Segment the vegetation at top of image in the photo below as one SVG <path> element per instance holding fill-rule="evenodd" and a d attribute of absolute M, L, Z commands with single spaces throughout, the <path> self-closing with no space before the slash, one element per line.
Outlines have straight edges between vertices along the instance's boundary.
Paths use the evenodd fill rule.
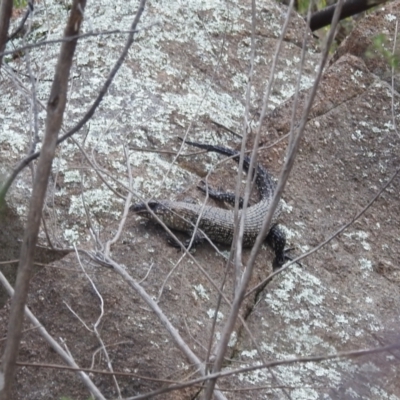
<path fill-rule="evenodd" d="M 400 55 L 397 49 L 393 54 L 391 47 L 392 47 L 386 34 L 381 33 L 377 35 L 373 38 L 371 48 L 366 52 L 366 56 L 370 58 L 376 57 L 376 52 L 382 56 L 387 62 L 391 68 L 397 69 L 399 65 Z"/>

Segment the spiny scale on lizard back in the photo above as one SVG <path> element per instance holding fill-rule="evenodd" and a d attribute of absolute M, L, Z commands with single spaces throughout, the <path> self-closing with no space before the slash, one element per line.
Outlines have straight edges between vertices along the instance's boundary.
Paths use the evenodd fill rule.
<path fill-rule="evenodd" d="M 192 234 L 200 214 L 201 218 L 197 227 L 213 241 L 224 244 L 232 244 L 234 229 L 234 211 L 206 205 L 194 204 L 187 202 L 164 200 L 152 200 L 147 203 L 149 207 L 169 228 Z M 254 169 L 256 176 L 255 182 L 260 193 L 261 199 L 258 203 L 248 207 L 246 211 L 243 238 L 243 245 L 247 247 L 254 244 L 258 234 L 261 230 L 264 218 L 269 209 L 276 185 L 272 178 L 264 167 L 257 165 Z M 224 147 L 185 141 L 186 144 L 232 157 L 234 161 L 239 162 L 240 153 Z M 146 218 L 155 220 L 143 202 L 132 206 L 131 210 L 138 213 Z M 283 233 L 279 231 L 279 249 L 272 243 L 280 264 L 283 259 L 283 248 L 285 244 L 285 239 Z M 227 197 L 234 199 L 233 194 L 218 194 L 209 188 L 209 196 L 223 200 Z M 276 223 L 281 210 L 280 204 L 274 214 L 271 224 L 272 228 Z M 250 165 L 250 158 L 246 156 L 243 161 L 243 167 L 248 172 Z M 202 239 L 201 232 L 196 239 Z M 244 212 L 239 210 L 240 215 Z"/>

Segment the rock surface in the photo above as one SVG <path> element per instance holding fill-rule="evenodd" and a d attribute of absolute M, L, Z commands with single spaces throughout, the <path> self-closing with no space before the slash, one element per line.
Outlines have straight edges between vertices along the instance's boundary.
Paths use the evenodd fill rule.
<path fill-rule="evenodd" d="M 125 203 L 101 181 L 100 174 L 116 192 L 125 196 L 128 177 L 123 145 L 128 146 L 135 196 L 201 200 L 205 197 L 195 189 L 198 182 L 221 158 L 207 154 L 179 158 L 172 164 L 180 143 L 176 138 L 188 132 L 189 139 L 239 147 L 250 51 L 250 2 L 219 2 L 201 3 L 153 2 L 147 5 L 140 31 L 127 60 L 90 124 L 73 138 L 85 149 L 90 164 L 74 142 L 63 143 L 56 156 L 44 214 L 49 235 L 56 247 L 93 249 L 82 200 L 82 192 L 93 224 L 103 244 L 115 235 Z M 224 368 L 231 369 L 255 364 L 260 361 L 255 342 L 265 361 L 377 347 L 399 342 L 400 304 L 400 205 L 399 201 L 400 177 L 396 177 L 391 185 L 363 215 L 341 235 L 303 261 L 280 274 L 263 289 L 247 297 L 241 313 L 253 337 L 238 323 L 232 336 Z M 336 53 L 323 78 L 296 164 L 284 195 L 286 206 L 281 219 L 296 256 L 318 245 L 360 212 L 399 167 L 399 93 L 391 88 L 387 64 L 381 59 L 370 62 L 363 56 L 366 46 L 355 52 L 350 47 L 361 36 L 369 39 L 381 28 L 392 39 L 400 2 L 394 2 L 383 12 L 375 12 L 363 20 Z M 101 313 L 101 300 L 88 279 L 89 275 L 104 303 L 104 313 L 97 327 L 116 371 L 135 373 L 143 377 L 179 381 L 198 375 L 151 310 L 117 273 L 80 255 L 83 271 L 74 251 L 61 259 L 55 255 L 40 260 L 47 265 L 36 270 L 31 286 L 28 305 L 51 335 L 66 346 L 81 367 L 107 370 L 107 363 L 93 328 Z M 219 254 L 207 244 L 195 250 L 194 257 L 207 273 L 208 279 L 194 262 L 166 244 L 163 229 L 130 214 L 119 242 L 112 246 L 112 257 L 152 296 L 195 354 L 203 361 L 206 357 L 218 295 L 214 286 L 221 287 L 226 272 L 225 295 L 232 298 L 233 272 L 226 264 L 227 247 Z M 220 381 L 219 387 L 229 389 L 264 389 L 223 392 L 227 399 L 389 399 L 400 399 L 398 350 L 352 359 L 288 365 L 236 375 Z M 283 46 L 262 139 L 264 146 L 283 138 L 278 144 L 259 153 L 260 161 L 278 176 L 284 157 L 292 113 L 291 109 L 305 26 L 303 20 L 294 14 Z M 65 122 L 66 130 L 76 124 L 93 101 L 123 46 L 124 34 L 88 38 L 79 43 Z M 30 130 L 30 101 L 21 87 L 30 88 L 24 59 L 6 60 L 17 72 L 20 83 L 8 73 L 0 83 L 3 131 L 0 136 L 0 165 L 5 176 L 27 150 Z M 256 54 L 251 112 L 255 126 L 285 10 L 275 2 L 257 2 Z M 54 398 L 87 399 L 89 395 L 77 376 L 70 372 L 45 368 L 19 367 L 15 399 L 43 399 Z M 13 217 L 2 222 L 15 225 L 16 238 L 2 237 L 1 261 L 16 257 L 31 185 L 31 172 L 27 168 L 17 179 L 7 200 Z M 87 5 L 85 30 L 129 29 L 137 2 L 119 4 L 102 1 Z M 38 3 L 32 41 L 49 34 L 51 38 L 60 36 L 67 12 L 59 2 Z M 58 50 L 54 45 L 31 51 L 33 73 L 38 77 L 37 98 L 45 105 Z M 60 365 L 62 361 L 33 329 L 24 333 L 19 361 Z M 118 376 L 122 397 L 134 396 L 166 385 L 162 382 Z M 320 57 L 308 32 L 310 44 L 302 80 L 301 105 L 307 96 Z M 235 163 L 221 163 L 209 179 L 214 186 L 233 189 L 237 168 Z M 271 271 L 272 252 L 264 247 L 258 256 L 251 288 L 266 278 Z M 92 379 L 108 399 L 118 395 L 111 376 L 92 374 Z M 222 301 L 213 337 L 217 341 L 230 308 Z M 199 388 L 190 388 L 162 396 L 171 399 L 193 399 Z M 5 337 L 9 307 L 7 302 L 0 311 L 0 337 Z M 39 124 L 42 133 L 45 112 L 40 109 Z M 141 151 L 137 148 L 165 151 L 161 153 Z M 40 238 L 41 245 L 47 245 L 44 231 Z M 251 253 L 245 249 L 244 264 Z M 182 148 L 184 153 L 192 153 L 193 149 Z"/>

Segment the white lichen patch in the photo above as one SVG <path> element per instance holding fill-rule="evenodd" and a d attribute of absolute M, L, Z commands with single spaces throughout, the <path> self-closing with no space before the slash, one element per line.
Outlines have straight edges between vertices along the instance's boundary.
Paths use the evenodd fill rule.
<path fill-rule="evenodd" d="M 305 388 L 298 388 L 294 389 L 291 393 L 291 397 L 292 399 L 301 400 L 316 400 L 320 398 L 320 397 L 317 391 L 311 388 L 303 387 Z M 325 400 L 329 399 L 326 397 L 324 397 Z"/>
<path fill-rule="evenodd" d="M 351 239 L 355 239 L 359 241 L 364 249 L 368 251 L 372 248 L 371 247 L 369 243 L 365 240 L 369 237 L 369 234 L 367 232 L 363 231 L 357 231 L 353 232 L 345 232 L 343 235 Z"/>
<path fill-rule="evenodd" d="M 364 139 L 364 135 L 361 132 L 361 130 L 357 130 L 359 129 L 355 130 L 352 134 L 351 137 L 353 141 L 360 141 Z"/>
<path fill-rule="evenodd" d="M 242 351 L 241 354 L 242 357 L 253 359 L 255 358 L 257 354 L 257 350 L 255 349 L 248 351 L 246 350 Z"/>
<path fill-rule="evenodd" d="M 287 271 L 285 271 L 284 277 L 281 281 L 278 287 L 274 291 L 274 293 L 267 293 L 265 300 L 271 308 L 273 310 L 278 312 L 287 307 L 284 307 L 294 295 L 297 297 L 298 301 L 312 304 L 322 304 L 324 297 L 324 289 L 319 279 L 312 275 L 307 273 L 299 267 L 293 266 Z M 305 285 L 302 292 L 296 294 L 294 293 L 298 287 L 298 282 L 299 280 Z M 290 313 L 286 316 L 290 319 L 291 317 Z"/>
<path fill-rule="evenodd" d="M 324 304 L 331 304 L 331 300 L 325 298 L 333 297 L 340 307 L 347 310 L 347 305 L 353 304 L 351 299 L 339 292 L 333 287 L 326 287 L 320 279 L 309 273 L 303 268 L 293 267 L 281 275 L 279 283 L 265 295 L 265 300 L 269 311 L 276 316 L 280 322 L 285 324 L 277 343 L 262 344 L 261 349 L 268 357 L 272 356 L 279 359 L 297 357 L 317 353 L 334 354 L 339 350 L 325 338 L 327 332 L 337 338 L 337 342 L 347 343 L 355 337 L 366 334 L 354 328 L 358 326 L 368 326 L 371 331 L 377 332 L 385 329 L 375 315 L 366 311 L 356 313 L 334 311 Z M 323 381 L 329 381 L 332 388 L 341 384 L 343 371 L 355 372 L 359 369 L 349 360 L 332 363 L 309 363 L 302 365 L 282 366 L 277 368 L 277 374 L 286 384 L 296 386 L 301 382 L 301 386 L 314 382 L 314 376 L 324 377 Z M 244 375 L 249 383 L 261 377 L 259 373 L 252 376 Z M 368 260 L 363 259 L 362 263 L 365 270 L 370 270 L 372 266 Z M 365 304 L 371 304 L 371 299 L 368 297 L 359 301 Z M 365 235 L 358 232 L 356 236 L 365 238 Z M 265 323 L 265 329 L 268 333 L 269 323 Z M 275 350 L 279 346 L 279 353 Z"/>
<path fill-rule="evenodd" d="M 373 270 L 372 263 L 370 260 L 363 258 L 362 257 L 359 261 L 360 267 L 361 270 L 366 277 L 368 277 Z"/>
<path fill-rule="evenodd" d="M 388 400 L 399 400 L 400 398 L 397 396 L 389 393 L 383 389 L 379 387 L 372 386 L 370 387 L 371 393 L 371 394 L 375 395 L 377 399 Z"/>
<path fill-rule="evenodd" d="M 64 176 L 64 182 L 65 184 L 70 183 L 78 183 L 82 182 L 82 180 L 81 173 L 77 170 L 72 170 L 70 171 L 65 171 Z"/>
<path fill-rule="evenodd" d="M 8 123 L 4 122 L 2 125 L 2 131 L 0 137 L 0 148 L 3 153 L 11 155 L 14 153 L 20 154 L 27 149 L 28 141 L 27 137 L 15 129 Z"/>
<path fill-rule="evenodd" d="M 122 200 L 118 198 L 111 192 L 102 188 L 96 188 L 98 189 L 85 190 L 83 196 L 85 204 L 89 212 L 95 214 L 102 214 L 113 215 L 116 219 L 120 216 L 122 209 Z M 74 195 L 70 197 L 70 205 L 68 213 L 71 215 L 75 215 L 81 217 L 86 215 L 83 202 L 82 195 Z"/>
<path fill-rule="evenodd" d="M 210 318 L 214 318 L 215 316 L 215 310 L 213 309 L 209 309 L 207 312 L 208 317 Z M 218 311 L 217 314 L 217 320 L 218 322 L 222 320 L 224 316 L 222 312 L 220 311 Z"/>
<path fill-rule="evenodd" d="M 71 244 L 78 243 L 79 243 L 80 235 L 78 231 L 74 229 L 72 229 L 64 228 L 63 231 L 64 239 Z"/>
<path fill-rule="evenodd" d="M 202 284 L 198 284 L 200 285 L 193 285 L 195 292 L 193 292 L 195 296 L 197 296 L 197 293 L 199 297 L 204 300 L 209 300 L 209 296 L 206 290 Z"/>
<path fill-rule="evenodd" d="M 241 381 L 247 382 L 253 384 L 258 384 L 268 382 L 268 381 L 271 377 L 270 373 L 268 372 L 264 369 L 258 369 L 248 373 L 244 373 L 238 374 L 238 378 L 240 382 Z M 260 365 L 260 362 L 255 362 L 255 363 L 251 365 Z M 249 366 L 250 365 L 244 364 L 243 367 Z"/>
<path fill-rule="evenodd" d="M 236 345 L 237 341 L 237 335 L 236 331 L 233 331 L 231 334 L 230 338 L 228 342 L 228 347 L 234 347 Z"/>
<path fill-rule="evenodd" d="M 384 19 L 387 21 L 392 22 L 396 20 L 397 18 L 396 16 L 390 13 L 386 14 L 385 13 Z"/>

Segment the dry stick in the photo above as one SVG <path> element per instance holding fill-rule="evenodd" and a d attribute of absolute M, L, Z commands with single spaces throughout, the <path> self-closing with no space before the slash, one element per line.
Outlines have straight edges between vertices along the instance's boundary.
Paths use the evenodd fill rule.
<path fill-rule="evenodd" d="M 235 369 L 227 370 L 201 378 L 199 378 L 162 389 L 141 395 L 124 399 L 125 400 L 134 400 L 151 398 L 163 393 L 169 392 L 198 384 L 212 378 L 223 377 L 244 373 L 266 368 L 299 363 L 320 362 L 344 358 L 350 359 L 383 352 L 388 352 L 392 354 L 393 350 L 400 349 L 400 342 L 385 346 L 340 352 L 328 355 L 314 355 L 303 357 L 297 357 L 283 360 L 273 361 L 261 365 L 261 364 Z M 78 371 L 84 371 L 97 374 L 112 375 L 110 371 L 95 370 L 88 368 L 77 368 L 54 364 L 21 362 L 17 362 L 16 365 L 46 368 L 51 368 L 63 370 Z M 176 383 L 176 381 L 161 379 L 147 377 L 132 373 L 120 372 L 115 372 L 115 375 L 125 376 L 129 376 L 144 380 L 165 383 Z"/>
<path fill-rule="evenodd" d="M 242 243 L 244 228 L 244 218 L 239 222 L 239 200 L 243 168 L 244 156 L 246 152 L 246 144 L 249 125 L 249 114 L 251 98 L 251 86 L 254 73 L 254 63 L 256 47 L 255 37 L 256 25 L 256 7 L 255 0 L 252 0 L 251 13 L 252 22 L 251 28 L 250 70 L 248 76 L 248 83 L 246 89 L 246 95 L 245 110 L 243 120 L 243 129 L 238 171 L 235 192 L 234 221 L 235 229 L 232 244 L 232 250 L 226 265 L 226 274 L 234 256 L 235 275 L 234 296 L 240 286 L 240 277 L 242 273 L 242 264 L 241 259 Z M 254 186 L 256 175 L 252 176 L 253 165 L 255 165 L 256 159 L 254 152 L 259 151 L 258 142 L 253 148 L 252 153 L 254 158 L 250 163 L 246 183 L 244 203 L 241 216 L 245 215 L 252 187 Z M 270 74 L 270 80 L 267 92 L 267 98 L 271 90 L 276 64 L 280 51 L 283 42 L 283 38 L 287 28 L 289 20 L 288 17 L 280 36 L 276 52 L 274 56 L 273 65 Z M 208 365 L 211 349 L 211 341 L 213 337 L 216 324 L 216 320 L 221 301 L 221 295 L 219 295 L 210 337 L 210 342 L 206 361 Z M 253 337 L 250 330 L 247 328 L 247 324 L 244 324 L 245 329 L 250 335 L 250 337 L 255 346 L 261 360 L 265 362 L 262 352 L 257 342 Z M 288 16 L 289 16 L 294 3 L 292 0 L 289 7 Z M 273 378 L 278 382 L 278 380 L 274 373 L 270 371 Z M 286 397 L 290 398 L 289 394 L 284 390 Z M 265 98 L 264 104 L 268 103 Z M 223 286 L 221 286 L 221 294 Z"/>
<path fill-rule="evenodd" d="M 157 316 L 160 321 L 172 337 L 178 347 L 202 375 L 205 376 L 205 371 L 204 364 L 192 351 L 166 316 L 158 305 L 136 281 L 129 275 L 125 269 L 109 257 L 105 257 L 105 261 L 111 265 L 124 279 L 140 296 L 147 304 Z M 222 394 L 217 391 L 215 393 L 216 398 L 221 400 L 226 398 Z"/>
<path fill-rule="evenodd" d="M 4 386 L 0 393 L 0 399 L 5 400 L 11 397 L 11 390 L 14 377 L 16 360 L 21 336 L 24 308 L 26 301 L 32 269 L 34 253 L 41 220 L 41 215 L 49 177 L 56 147 L 58 133 L 61 127 L 66 100 L 66 94 L 68 90 L 68 79 L 77 42 L 73 41 L 65 43 L 61 46 L 59 58 L 57 64 L 53 83 L 48 102 L 47 111 L 46 130 L 43 145 L 42 155 L 39 160 L 35 177 L 21 252 L 20 260 L 15 288 L 15 293 L 12 300 L 8 329 L 8 333 L 2 365 L 2 370 L 4 374 Z M 68 36 L 79 32 L 80 26 L 83 20 L 83 12 L 86 2 L 85 0 L 74 0 L 64 35 Z"/>
<path fill-rule="evenodd" d="M 30 100 L 31 106 L 30 110 L 31 118 L 33 117 L 33 127 L 30 141 L 30 148 L 27 154 L 33 154 L 35 151 L 37 146 L 40 141 L 39 134 L 38 109 L 38 101 L 36 88 L 37 86 L 37 81 L 33 75 L 31 64 L 30 52 L 28 50 L 25 56 L 26 58 L 27 74 L 29 78 L 31 86 L 31 96 Z M 54 248 L 48 231 L 46 222 L 42 215 L 41 221 L 43 225 L 43 229 L 47 240 L 50 247 Z M 23 37 L 24 43 L 31 32 L 32 20 L 30 20 L 26 32 Z M 33 6 L 31 3 L 26 14 L 26 19 L 28 18 L 30 11 L 33 11 Z M 32 177 L 34 177 L 35 172 L 33 163 L 32 165 L 31 163 Z M 43 209 L 42 212 L 43 215 Z"/>
<path fill-rule="evenodd" d="M 28 7 L 26 12 L 19 25 L 12 34 L 8 37 L 7 41 L 11 41 L 12 40 L 17 36 L 19 32 L 21 32 L 27 19 L 30 14 L 34 9 L 33 2 L 33 0 L 29 0 L 31 1 L 28 1 Z M 19 50 L 15 50 L 13 51 L 17 51 Z M 1 55 L 4 56 L 4 55 L 5 54 Z"/>
<path fill-rule="evenodd" d="M 308 30 L 309 22 L 311 17 L 311 13 L 312 7 L 314 3 L 313 1 L 309 1 L 306 21 L 307 23 L 304 33 L 304 39 L 302 45 L 302 50 L 301 55 L 300 66 L 296 86 L 295 93 L 292 110 L 291 118 L 291 122 L 289 134 L 289 140 L 288 149 L 290 149 L 295 135 L 295 129 L 296 113 L 299 99 L 301 84 L 301 80 L 305 62 L 306 57 L 306 53 L 308 38 Z"/>
<path fill-rule="evenodd" d="M 396 115 L 394 107 L 394 97 L 395 93 L 394 88 L 394 77 L 395 65 L 396 49 L 397 40 L 398 24 L 398 19 L 396 22 L 394 35 L 393 42 L 392 56 L 391 81 L 391 88 L 392 94 L 391 103 L 392 119 L 395 131 L 400 138 L 400 135 L 397 128 L 396 118 L 395 117 Z"/>
<path fill-rule="evenodd" d="M 96 99 L 84 116 L 75 126 L 57 140 L 57 145 L 59 144 L 80 130 L 91 118 L 104 97 L 116 74 L 123 63 L 134 40 L 134 35 L 138 23 L 144 10 L 146 0 L 141 0 L 136 14 L 131 26 L 131 30 L 126 42 L 123 50 L 102 87 Z M 0 206 L 5 197 L 8 190 L 17 176 L 30 162 L 39 157 L 40 152 L 37 152 L 24 158 L 16 167 L 0 189 Z M 64 44 L 67 45 L 69 41 Z"/>
<path fill-rule="evenodd" d="M 398 341 L 397 343 L 383 347 L 362 349 L 360 350 L 341 352 L 329 355 L 317 355 L 304 357 L 292 358 L 282 360 L 272 361 L 265 364 L 261 364 L 237 369 L 226 370 L 208 375 L 207 377 L 194 379 L 180 384 L 171 386 L 167 388 L 161 389 L 145 394 L 127 398 L 123 400 L 138 400 L 149 399 L 162 394 L 192 386 L 204 382 L 205 380 L 212 379 L 234 375 L 241 373 L 251 372 L 256 370 L 275 367 L 285 365 L 290 365 L 298 363 L 304 364 L 311 362 L 318 362 L 346 358 L 356 358 L 368 355 L 384 352 L 389 352 L 393 350 L 400 349 L 400 344 Z"/>
<path fill-rule="evenodd" d="M 255 177 L 252 177 L 252 172 L 256 163 L 258 147 L 262 124 L 267 108 L 267 103 L 274 81 L 275 69 L 282 45 L 284 36 L 289 24 L 291 10 L 293 9 L 294 1 L 291 0 L 284 25 L 282 30 L 274 56 L 267 88 L 263 100 L 263 106 L 261 112 L 259 123 L 253 148 L 249 168 L 249 173 L 246 180 L 244 202 L 242 210 L 242 216 L 245 216 L 250 196 L 251 187 L 254 183 Z M 235 299 L 243 289 L 243 283 L 247 286 L 247 282 L 239 282 L 239 278 L 242 268 L 242 248 L 244 229 L 244 217 L 239 220 L 239 203 L 236 199 L 234 212 L 235 224 L 235 229 L 233 242 L 234 252 L 234 262 L 236 275 L 235 290 Z M 243 129 L 243 138 L 240 155 L 239 171 L 235 194 L 237 199 L 239 195 L 241 177 L 241 173 L 243 169 L 243 160 L 247 135 L 247 122 L 250 103 L 251 82 L 254 60 L 255 45 L 254 41 L 255 21 L 255 3 L 253 0 L 252 5 L 252 48 L 251 52 L 252 62 L 246 94 L 246 105 Z M 230 331 L 225 333 L 219 342 L 213 369 L 213 373 L 219 371 L 221 367 L 229 340 L 232 331 L 239 312 L 241 300 L 237 309 L 231 309 L 231 317 Z M 205 393 L 205 399 L 209 400 L 212 395 L 216 381 L 214 380 L 208 382 Z M 247 265 L 246 272 L 250 272 L 248 279 L 250 278 L 254 262 Z M 257 348 L 262 360 L 262 352 Z M 225 326 L 228 326 L 229 318 Z M 289 397 L 285 390 L 286 397 Z"/>
<path fill-rule="evenodd" d="M 84 193 L 83 178 L 83 174 L 81 171 L 81 195 L 82 203 L 86 217 L 86 219 L 87 227 L 91 236 L 93 240 L 96 244 L 96 249 L 99 250 L 99 246 L 103 251 L 103 247 L 100 243 L 100 241 L 98 233 L 92 223 L 89 212 L 88 207 L 87 209 Z"/>
<path fill-rule="evenodd" d="M 103 346 L 106 348 L 113 347 L 125 344 L 130 345 L 134 345 L 134 342 L 132 341 L 119 341 L 121 342 L 111 343 L 110 344 Z M 101 353 L 102 349 L 103 350 L 102 346 L 101 346 L 95 350 L 92 355 L 92 360 L 90 366 L 91 369 L 93 369 L 95 363 L 95 359 L 98 353 Z M 99 361 L 101 361 L 101 354 L 99 356 Z M 113 375 L 114 373 L 116 371 L 113 371 Z M 117 375 L 119 374 L 114 374 Z"/>
<path fill-rule="evenodd" d="M 308 37 L 308 30 L 307 25 L 304 30 L 304 38 L 302 46 L 301 57 L 296 88 L 292 113 L 291 124 L 291 128 L 288 135 L 289 137 L 289 142 L 288 146 L 290 149 L 290 145 L 294 136 L 293 131 L 294 133 L 294 128 L 295 118 L 298 101 L 300 90 L 301 80 L 305 62 L 307 45 Z M 314 2 L 310 1 L 308 8 L 307 21 L 309 21 L 311 14 L 311 8 Z M 268 369 L 268 370 L 278 383 L 279 381 L 272 369 Z M 291 398 L 290 394 L 283 388 L 285 395 L 289 398 Z"/>
<path fill-rule="evenodd" d="M 106 172 L 96 163 L 92 160 L 90 158 L 80 143 L 72 137 L 71 139 L 73 142 L 79 149 L 87 161 L 96 173 L 100 179 L 107 187 L 110 191 L 114 193 L 116 197 L 118 197 L 125 200 L 125 196 L 122 195 L 115 190 L 107 181 L 101 174 L 100 171 L 104 173 Z M 116 182 L 119 183 L 118 179 Z"/>
<path fill-rule="evenodd" d="M 31 85 L 31 92 L 32 96 L 31 100 L 32 104 L 32 108 L 31 108 L 33 115 L 33 137 L 31 137 L 31 147 L 28 154 L 32 154 L 34 153 L 38 143 L 40 142 L 39 134 L 38 111 L 37 97 L 36 86 L 37 82 L 33 76 L 33 73 L 31 68 L 31 64 L 30 55 L 28 51 L 26 54 L 26 63 L 29 77 Z M 27 33 L 30 33 L 30 29 Z M 25 36 L 24 39 L 25 41 Z"/>
<path fill-rule="evenodd" d="M 101 400 L 105 400 L 105 398 L 100 391 L 91 380 L 87 374 L 81 371 L 81 370 L 72 357 L 70 357 L 67 353 L 47 331 L 41 324 L 27 306 L 24 307 L 25 314 L 44 339 L 61 358 L 71 367 L 78 372 L 81 379 L 90 392 L 94 394 L 97 399 Z M 10 297 L 14 296 L 14 290 L 2 273 L 0 271 L 0 281 L 7 291 Z"/>
<path fill-rule="evenodd" d="M 327 244 L 336 237 L 338 236 L 364 214 L 372 205 L 386 189 L 393 181 L 400 171 L 400 168 L 395 171 L 395 172 L 390 178 L 387 183 L 384 184 L 378 192 L 362 210 L 358 213 L 347 223 L 340 228 L 338 230 L 317 246 L 305 253 L 285 264 L 285 266 L 269 275 L 266 279 L 246 293 L 245 297 L 250 295 L 264 285 L 270 280 L 294 264 L 314 253 Z"/>
<path fill-rule="evenodd" d="M 16 364 L 18 366 L 38 368 L 44 368 L 74 372 L 84 371 L 92 374 L 107 375 L 105 376 L 115 375 L 134 378 L 151 382 L 179 384 L 183 381 L 179 381 L 168 379 L 161 379 L 153 378 L 132 373 L 124 372 L 112 372 L 103 370 L 99 370 L 91 368 L 79 368 L 69 367 L 64 365 L 43 363 L 36 363 L 21 361 L 17 361 Z M 222 388 L 219 390 L 226 392 L 237 392 L 250 391 L 270 389 L 280 389 L 284 387 L 278 386 L 265 385 L 263 386 L 256 386 L 237 388 L 233 389 L 229 388 Z M 300 388 L 300 386 L 285 386 L 285 388 L 294 389 Z M 203 386 L 194 384 L 191 386 L 200 388 Z M 307 387 L 307 388 L 312 386 L 302 385 L 301 388 Z M 391 354 L 394 356 L 396 354 Z"/>
<path fill-rule="evenodd" d="M 257 238 L 256 242 L 251 251 L 250 257 L 243 277 L 240 289 L 236 294 L 231 312 L 223 329 L 217 352 L 213 369 L 213 373 L 220 371 L 229 340 L 236 321 L 245 292 L 252 275 L 252 271 L 256 257 L 263 242 L 270 224 L 274 212 L 277 206 L 293 165 L 299 147 L 300 141 L 305 129 L 309 112 L 311 108 L 329 51 L 329 48 L 334 36 L 335 29 L 338 21 L 343 0 L 339 0 L 334 16 L 325 49 L 324 49 L 317 76 L 308 99 L 298 131 L 297 135 L 293 141 L 285 163 L 274 195 L 268 212 L 264 218 L 263 227 Z M 214 378 L 207 385 L 205 398 L 208 400 L 211 398 L 216 381 Z M 261 129 L 261 123 L 258 128 Z"/>
<path fill-rule="evenodd" d="M 180 381 L 166 379 L 162 379 L 145 376 L 139 375 L 134 373 L 124 372 L 113 372 L 102 370 L 98 370 L 91 368 L 84 368 L 67 366 L 63 365 L 43 363 L 34 363 L 23 361 L 17 361 L 16 365 L 20 366 L 24 366 L 40 368 L 48 368 L 58 370 L 62 370 L 76 372 L 84 371 L 93 374 L 97 374 L 109 376 L 114 375 L 129 377 L 151 382 L 179 384 Z"/>
<path fill-rule="evenodd" d="M 129 190 L 128 195 L 126 198 L 124 210 L 123 214 L 116 233 L 113 238 L 106 243 L 105 248 L 105 256 L 108 257 L 110 256 L 111 245 L 117 242 L 121 235 L 128 215 L 130 206 L 132 201 L 132 194 L 133 180 L 129 156 L 126 146 L 124 144 L 123 148 L 128 172 L 129 182 L 129 186 L 130 192 Z"/>
<path fill-rule="evenodd" d="M 176 151 L 172 151 L 155 149 L 150 149 L 137 147 L 133 146 L 129 146 L 129 149 L 135 151 L 148 152 L 152 153 L 165 154 L 177 156 L 177 152 Z M 197 151 L 183 154 L 179 152 L 179 157 L 189 157 L 193 156 L 207 153 L 207 150 L 199 150 L 201 151 Z"/>
<path fill-rule="evenodd" d="M 274 82 L 275 76 L 275 72 L 279 56 L 284 40 L 284 36 L 288 28 L 290 17 L 294 4 L 294 0 L 291 0 L 287 11 L 285 20 L 278 42 L 273 59 L 268 82 L 263 98 L 263 102 L 257 129 L 253 146 L 249 168 L 249 171 L 253 171 L 257 162 L 257 154 L 261 133 L 262 126 L 267 110 L 269 98 Z M 245 218 L 241 218 L 240 225 L 238 231 L 238 237 L 235 242 L 236 246 L 235 257 L 235 264 L 242 264 L 242 248 Z M 250 173 L 246 181 L 244 201 L 242 215 L 245 215 L 251 192 L 251 186 L 254 185 L 255 177 L 252 177 Z M 247 268 L 250 268 L 250 273 L 252 272 L 253 264 L 248 264 Z M 206 399 L 211 397 L 211 392 L 208 392 Z M 264 238 L 267 236 L 265 231 Z M 276 206 L 272 209 L 275 210 Z"/>
<path fill-rule="evenodd" d="M 232 248 L 238 241 L 238 236 L 240 235 L 239 216 L 239 201 L 242 178 L 245 151 L 249 126 L 249 120 L 251 96 L 251 87 L 254 74 L 254 65 L 256 46 L 255 38 L 256 24 L 256 7 L 255 0 L 252 0 L 251 5 L 251 38 L 250 61 L 250 69 L 248 75 L 248 81 L 246 89 L 246 97 L 244 114 L 243 119 L 243 129 L 240 153 L 239 165 L 235 190 L 234 222 L 235 228 L 232 243 Z M 241 252 L 241 249 L 231 252 L 228 264 L 234 256 L 235 276 L 234 295 L 240 285 L 240 277 L 242 272 L 242 268 L 241 262 L 238 262 L 238 255 L 237 251 Z M 249 195 L 245 194 L 242 215 L 245 215 L 249 199 Z M 247 179 L 251 179 L 252 173 L 251 164 L 249 167 Z M 245 190 L 250 190 L 247 184 Z"/>
<path fill-rule="evenodd" d="M 80 266 L 86 277 L 89 281 L 93 289 L 98 297 L 100 301 L 100 314 L 97 320 L 93 326 L 93 331 L 97 338 L 105 355 L 107 362 L 108 367 L 112 373 L 114 372 L 110 358 L 100 334 L 98 331 L 98 327 L 104 315 L 104 301 L 96 286 L 93 281 L 87 273 L 84 268 L 82 264 L 77 250 L 75 244 L 74 246 L 75 250 L 77 259 Z M 121 391 L 117 380 L 115 375 L 113 375 L 113 378 L 118 395 L 119 398 L 121 398 Z"/>

